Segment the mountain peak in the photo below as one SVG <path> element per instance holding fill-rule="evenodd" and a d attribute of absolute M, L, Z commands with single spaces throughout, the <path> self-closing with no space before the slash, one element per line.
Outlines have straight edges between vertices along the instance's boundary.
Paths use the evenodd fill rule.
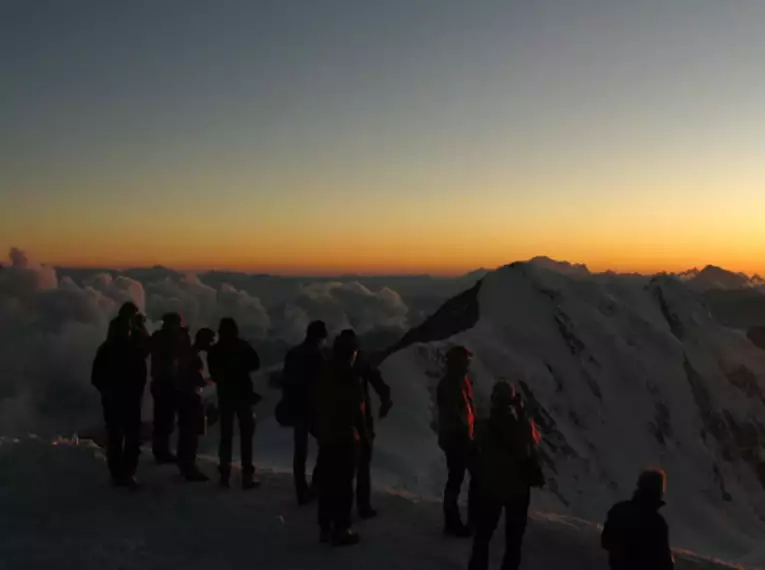
<path fill-rule="evenodd" d="M 565 275 L 574 276 L 586 276 L 591 274 L 587 266 L 583 264 L 573 264 L 567 261 L 559 261 L 546 256 L 536 256 L 528 261 L 527 263 L 532 266 L 557 272 Z"/>

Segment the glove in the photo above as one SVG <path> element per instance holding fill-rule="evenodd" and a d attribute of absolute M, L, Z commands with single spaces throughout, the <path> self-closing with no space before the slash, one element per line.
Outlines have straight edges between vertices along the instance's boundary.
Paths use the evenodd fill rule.
<path fill-rule="evenodd" d="M 381 419 L 385 418 L 387 416 L 393 405 L 392 401 L 388 401 L 382 403 L 379 414 Z"/>

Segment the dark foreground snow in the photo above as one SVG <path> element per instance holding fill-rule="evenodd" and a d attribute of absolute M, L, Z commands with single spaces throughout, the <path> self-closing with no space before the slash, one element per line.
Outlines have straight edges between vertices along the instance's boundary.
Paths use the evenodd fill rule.
<path fill-rule="evenodd" d="M 190 570 L 220 568 L 370 570 L 465 569 L 470 543 L 444 539 L 440 534 L 440 508 L 437 503 L 380 489 L 375 501 L 381 512 L 380 519 L 358 525 L 364 539 L 360 546 L 342 551 L 318 543 L 314 507 L 300 509 L 294 504 L 290 477 L 285 473 L 263 472 L 263 488 L 245 493 L 238 490 L 220 491 L 212 484 L 184 484 L 172 467 L 158 468 L 146 460 L 139 467 L 143 489 L 136 493 L 113 489 L 107 482 L 104 460 L 99 450 L 91 445 L 75 445 L 65 442 L 54 445 L 34 438 L 21 441 L 0 439 L 0 567 L 4 570 Z M 608 567 L 598 544 L 598 526 L 576 519 L 534 513 L 527 536 L 525 570 L 591 570 Z M 680 553 L 678 569 L 710 569 L 737 568 Z M 497 568 L 503 547 L 499 535 L 494 543 Z M 213 475 L 214 465 L 206 462 L 202 466 Z"/>

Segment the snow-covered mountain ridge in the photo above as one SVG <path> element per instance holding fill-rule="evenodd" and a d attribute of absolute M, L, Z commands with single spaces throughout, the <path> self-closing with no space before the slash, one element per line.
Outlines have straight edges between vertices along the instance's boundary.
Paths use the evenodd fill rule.
<path fill-rule="evenodd" d="M 432 428 L 433 389 L 438 378 L 444 348 L 460 342 L 475 350 L 473 373 L 479 407 L 484 407 L 492 384 L 498 378 L 509 378 L 520 385 L 544 433 L 543 450 L 550 489 L 538 499 L 539 506 L 599 522 L 613 501 L 629 496 L 637 473 L 647 465 L 661 465 L 669 474 L 668 518 L 672 524 L 674 544 L 744 562 L 758 553 L 765 531 L 765 353 L 742 334 L 717 324 L 696 292 L 674 276 L 641 277 L 551 270 L 537 263 L 516 263 L 488 274 L 477 286 L 457 297 L 391 349 L 383 368 L 411 410 L 424 410 L 399 419 L 394 430 L 407 439 L 406 459 L 420 468 L 415 480 L 428 481 L 438 469 L 438 452 Z"/>

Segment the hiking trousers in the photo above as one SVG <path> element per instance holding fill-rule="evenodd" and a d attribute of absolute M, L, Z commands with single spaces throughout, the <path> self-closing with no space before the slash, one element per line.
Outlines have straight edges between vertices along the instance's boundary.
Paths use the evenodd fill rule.
<path fill-rule="evenodd" d="M 530 493 L 528 489 L 524 493 L 513 499 L 502 501 L 488 497 L 481 493 L 477 493 L 476 519 L 473 549 L 469 565 L 469 570 L 488 570 L 489 564 L 489 546 L 493 535 L 499 523 L 503 509 L 505 513 L 505 553 L 501 570 L 518 570 L 520 566 L 523 539 L 527 523 L 530 500 Z"/>
<path fill-rule="evenodd" d="M 355 443 L 339 444 L 322 445 L 320 450 L 319 471 L 320 478 L 319 491 L 318 518 L 319 525 L 322 530 L 331 530 L 335 532 L 343 532 L 351 527 L 351 513 L 354 499 L 353 486 L 357 460 Z"/>

